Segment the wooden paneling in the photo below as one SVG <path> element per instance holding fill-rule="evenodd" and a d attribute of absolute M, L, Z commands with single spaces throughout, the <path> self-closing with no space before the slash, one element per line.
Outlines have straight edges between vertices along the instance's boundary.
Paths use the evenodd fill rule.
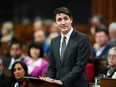
<path fill-rule="evenodd" d="M 19 39 L 20 42 L 24 44 L 31 41 L 32 40 L 33 30 L 33 25 L 15 25 L 14 30 L 15 32 L 15 36 Z M 73 25 L 74 29 L 83 33 L 88 34 L 86 35 L 90 36 L 91 39 L 90 26 L 88 25 Z M 49 28 L 47 28 L 46 31 L 49 31 Z M 93 37 L 93 36 L 92 35 L 92 37 Z"/>
<path fill-rule="evenodd" d="M 25 43 L 31 41 L 32 40 L 33 30 L 33 26 L 31 25 L 22 25 L 16 24 L 14 27 L 15 36 L 18 38 L 21 43 Z"/>
<path fill-rule="evenodd" d="M 105 78 L 101 78 L 100 81 L 100 87 L 116 87 L 116 79 L 111 79 Z"/>
<path fill-rule="evenodd" d="M 115 3 L 116 5 L 116 0 L 92 0 L 92 14 L 94 15 L 95 14 L 99 14 L 103 16 L 105 20 L 105 22 L 108 26 L 109 24 L 110 23 L 114 21 L 116 21 L 116 7 Z"/>

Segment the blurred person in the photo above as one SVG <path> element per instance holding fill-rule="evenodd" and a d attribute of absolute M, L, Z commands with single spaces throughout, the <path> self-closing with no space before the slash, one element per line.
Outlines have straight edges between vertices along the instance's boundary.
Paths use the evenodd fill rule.
<path fill-rule="evenodd" d="M 105 74 L 106 78 L 115 78 L 116 80 L 116 47 L 111 47 L 113 48 L 110 48 L 108 52 L 108 56 L 107 60 L 108 64 L 107 69 L 103 70 L 100 74 Z"/>
<path fill-rule="evenodd" d="M 116 80 L 116 47 L 112 47 L 109 51 L 108 56 L 108 62 L 109 68 L 106 75 L 107 75 L 107 77 L 111 78 L 115 78 Z"/>
<path fill-rule="evenodd" d="M 54 22 L 53 21 L 50 27 L 50 33 L 46 40 L 46 43 L 50 45 L 52 39 L 59 35 L 59 31 L 56 23 Z"/>
<path fill-rule="evenodd" d="M 43 30 L 39 30 L 35 32 L 34 35 L 34 42 L 35 42 L 42 45 L 43 47 L 44 55 L 48 55 L 50 49 L 50 45 L 45 42 L 46 40 L 46 36 L 44 31 Z"/>
<path fill-rule="evenodd" d="M 51 47 L 49 55 L 49 65 L 47 73 L 45 78 L 42 78 L 49 82 L 54 83 L 65 86 L 66 87 L 88 87 L 88 85 L 86 73 L 85 68 L 88 60 L 89 54 L 90 45 L 89 44 L 89 40 L 87 36 L 86 35 L 74 30 L 72 26 L 73 18 L 71 12 L 68 8 L 64 7 L 60 7 L 56 9 L 55 8 L 54 14 L 54 18 L 59 30 L 60 30 L 60 35 L 59 35 L 53 39 L 52 39 L 50 48 Z"/>
<path fill-rule="evenodd" d="M 100 15 L 93 15 L 91 18 L 90 22 L 91 26 L 91 34 L 95 34 L 96 29 L 99 28 L 106 29 L 106 26 L 104 25 L 104 21 L 102 16 Z"/>
<path fill-rule="evenodd" d="M 0 87 L 8 87 L 7 82 L 8 84 L 8 78 L 3 72 L 4 67 L 3 60 L 3 59 L 0 55 Z"/>
<path fill-rule="evenodd" d="M 24 61 L 28 67 L 28 72 L 32 77 L 36 77 L 39 78 L 39 76 L 44 76 L 44 75 L 47 70 L 48 66 L 48 62 L 47 61 L 43 59 L 43 51 L 42 46 L 37 43 L 33 43 L 29 46 L 28 53 L 29 57 L 26 57 L 24 60 Z"/>
<path fill-rule="evenodd" d="M 23 61 L 24 57 L 23 55 L 22 44 L 18 42 L 15 42 L 11 44 L 10 47 L 10 57 L 6 58 L 5 59 L 5 68 L 11 69 L 14 62 L 17 61 Z"/>
<path fill-rule="evenodd" d="M 44 25 L 43 21 L 41 17 L 36 17 L 34 21 L 33 26 L 34 32 L 40 30 L 44 30 Z"/>
<path fill-rule="evenodd" d="M 0 39 L 1 42 L 8 42 L 9 46 L 12 42 L 18 41 L 18 39 L 14 36 L 13 23 L 11 22 L 5 22 L 4 24 L 3 22 L 1 33 L 2 33 L 2 37 Z"/>
<path fill-rule="evenodd" d="M 47 38 L 49 34 L 50 33 L 45 31 L 45 27 L 43 19 L 41 17 L 37 16 L 34 20 L 33 25 L 34 32 L 43 30 L 45 33 L 45 34 Z"/>
<path fill-rule="evenodd" d="M 100 28 L 96 30 L 95 37 L 95 43 L 91 51 L 91 54 L 92 58 L 98 59 L 105 58 L 106 60 L 108 52 L 111 47 L 108 45 L 107 44 L 109 40 L 109 35 L 107 30 L 103 29 L 100 29 Z"/>
<path fill-rule="evenodd" d="M 110 23 L 109 28 L 109 32 L 110 42 L 109 40 L 108 45 L 115 46 L 116 46 L 116 22 L 111 22 L 113 23 Z"/>
<path fill-rule="evenodd" d="M 24 79 L 24 76 L 28 76 L 28 69 L 25 63 L 20 61 L 18 61 L 14 63 L 11 69 L 11 72 L 12 76 L 11 76 L 8 84 L 9 86 L 7 87 L 28 87 L 28 80 Z"/>

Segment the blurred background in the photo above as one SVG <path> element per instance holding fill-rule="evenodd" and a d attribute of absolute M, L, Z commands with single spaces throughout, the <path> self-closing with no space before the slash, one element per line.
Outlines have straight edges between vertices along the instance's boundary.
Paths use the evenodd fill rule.
<path fill-rule="evenodd" d="M 92 0 L 1 0 L 0 7 L 0 20 L 1 18 L 0 22 L 8 20 L 10 20 L 16 23 L 20 23 L 25 20 L 28 20 L 30 24 L 31 23 L 33 22 L 33 18 L 37 17 L 35 16 L 40 16 L 44 18 L 45 19 L 52 19 L 53 17 L 53 13 L 54 9 L 58 7 L 65 6 L 71 9 L 72 11 L 72 12 L 74 19 L 74 23 L 82 24 L 86 24 L 88 23 L 87 19 L 90 17 L 91 17 L 92 10 L 91 6 L 92 8 Z"/>
<path fill-rule="evenodd" d="M 108 53 L 109 49 L 115 46 L 116 48 L 116 0 L 0 0 L 0 54 L 4 59 L 9 58 L 14 59 L 14 61 L 23 55 L 23 58 L 29 56 L 28 50 L 29 52 L 31 48 L 31 46 L 37 48 L 36 47 L 35 45 L 33 46 L 32 43 L 37 43 L 42 46 L 37 50 L 43 51 L 43 55 L 42 57 L 46 60 L 48 60 L 48 56 L 51 40 L 55 37 L 59 35 L 59 31 L 53 19 L 53 13 L 56 8 L 64 6 L 70 9 L 72 13 L 73 17 L 73 23 L 72 25 L 74 29 L 85 34 L 87 34 L 90 40 L 90 44 L 91 48 L 90 56 L 88 64 L 86 68 L 87 73 L 89 82 L 94 82 L 94 77 L 101 73 L 100 72 L 107 68 L 108 64 L 107 63 Z M 37 59 L 40 58 L 40 54 L 35 54 L 31 53 L 34 55 L 37 55 Z M 92 69 L 90 68 L 92 65 Z M 116 67 L 116 62 L 115 65 Z"/>

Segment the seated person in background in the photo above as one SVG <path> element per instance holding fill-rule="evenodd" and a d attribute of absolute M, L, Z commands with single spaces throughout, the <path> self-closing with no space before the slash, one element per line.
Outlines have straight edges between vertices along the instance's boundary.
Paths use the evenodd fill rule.
<path fill-rule="evenodd" d="M 34 32 L 38 31 L 39 30 L 44 30 L 44 24 L 42 18 L 38 16 L 38 17 L 35 18 L 33 25 Z"/>
<path fill-rule="evenodd" d="M 35 42 L 42 45 L 43 46 L 44 56 L 48 55 L 50 49 L 50 45 L 45 42 L 46 40 L 46 36 L 44 31 L 42 30 L 38 30 L 40 31 L 36 31 L 34 34 L 34 42 Z"/>
<path fill-rule="evenodd" d="M 107 70 L 106 77 L 111 78 L 115 78 L 116 80 L 116 47 L 112 47 L 109 51 L 108 56 L 108 61 L 109 69 Z"/>
<path fill-rule="evenodd" d="M 59 30 L 55 22 L 52 22 L 51 26 L 50 27 L 50 33 L 46 40 L 46 43 L 50 45 L 52 39 L 59 35 Z"/>
<path fill-rule="evenodd" d="M 97 29 L 95 33 L 95 38 L 96 44 L 95 42 L 94 46 L 91 51 L 91 57 L 97 59 L 103 58 L 107 58 L 108 50 L 109 52 L 110 47 L 111 46 L 107 45 L 109 38 L 109 36 L 107 35 L 109 35 L 107 30 L 105 29 Z"/>
<path fill-rule="evenodd" d="M 108 43 L 108 45 L 115 46 L 116 46 L 116 22 L 112 22 L 109 26 L 109 33 L 110 39 Z"/>
<path fill-rule="evenodd" d="M 43 30 L 44 31 L 46 36 L 50 35 L 49 34 L 49 32 L 45 32 L 45 28 L 43 18 L 42 18 L 38 16 L 34 19 L 33 26 L 34 33 L 35 32 L 39 30 Z"/>
<path fill-rule="evenodd" d="M 24 80 L 24 76 L 28 76 L 28 69 L 25 63 L 21 62 L 22 61 L 18 61 L 14 63 L 12 67 L 11 72 L 12 76 L 11 76 L 8 84 L 9 86 L 7 87 L 28 87 L 28 82 L 25 78 Z"/>
<path fill-rule="evenodd" d="M 24 61 L 28 67 L 28 71 L 29 69 L 28 73 L 33 77 L 45 76 L 44 75 L 48 67 L 48 62 L 47 61 L 43 59 L 43 51 L 42 46 L 36 43 L 32 43 L 29 47 L 28 52 L 29 57 L 25 58 Z"/>
<path fill-rule="evenodd" d="M 22 50 L 22 46 L 19 42 L 15 42 L 11 44 L 10 49 L 10 57 L 9 58 L 5 58 L 5 68 L 10 69 L 11 69 L 14 62 L 17 61 L 23 61 L 24 55 L 23 57 Z"/>
<path fill-rule="evenodd" d="M 108 27 L 105 26 L 103 17 L 100 15 L 93 15 L 91 18 L 90 22 L 91 26 L 91 34 L 95 34 L 96 29 L 99 28 L 106 29 Z"/>
<path fill-rule="evenodd" d="M 9 46 L 12 42 L 18 41 L 16 37 L 14 36 L 13 23 L 11 22 L 5 22 L 2 26 L 2 31 L 1 29 L 2 37 L 0 38 L 0 42 L 7 42 Z"/>
<path fill-rule="evenodd" d="M 9 87 L 7 85 L 8 81 L 8 77 L 2 72 L 4 68 L 3 64 L 4 66 L 3 62 L 3 58 L 1 56 L 0 58 L 0 87 Z"/>

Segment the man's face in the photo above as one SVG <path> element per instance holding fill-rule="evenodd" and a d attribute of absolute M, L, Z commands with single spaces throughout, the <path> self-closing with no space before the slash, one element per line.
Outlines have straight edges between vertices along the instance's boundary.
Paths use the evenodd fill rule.
<path fill-rule="evenodd" d="M 97 27 L 99 27 L 101 25 L 100 21 L 96 18 L 92 18 L 91 21 L 91 25 Z"/>
<path fill-rule="evenodd" d="M 36 31 L 34 34 L 34 40 L 35 42 L 44 43 L 46 38 L 44 31 L 39 30 L 41 31 Z"/>
<path fill-rule="evenodd" d="M 109 35 L 111 39 L 116 39 L 116 31 L 110 28 L 109 31 Z"/>
<path fill-rule="evenodd" d="M 71 28 L 72 24 L 71 26 L 72 20 L 68 15 L 67 15 L 63 13 L 60 13 L 56 15 L 56 23 L 58 27 L 59 30 L 60 28 L 60 30 L 63 34 L 67 34 Z"/>
<path fill-rule="evenodd" d="M 41 30 L 43 30 L 43 26 L 42 21 L 36 21 L 35 23 L 34 21 L 33 28 L 34 26 L 34 31 Z"/>
<path fill-rule="evenodd" d="M 16 59 L 20 57 L 22 54 L 22 49 L 21 49 L 19 44 L 14 44 L 11 46 L 10 53 L 11 57 L 16 58 Z"/>
<path fill-rule="evenodd" d="M 0 70 L 3 70 L 3 66 L 1 58 L 0 61 Z"/>
<path fill-rule="evenodd" d="M 108 36 L 103 32 L 97 32 L 95 35 L 95 39 L 97 44 L 100 46 L 104 46 L 108 41 Z"/>

